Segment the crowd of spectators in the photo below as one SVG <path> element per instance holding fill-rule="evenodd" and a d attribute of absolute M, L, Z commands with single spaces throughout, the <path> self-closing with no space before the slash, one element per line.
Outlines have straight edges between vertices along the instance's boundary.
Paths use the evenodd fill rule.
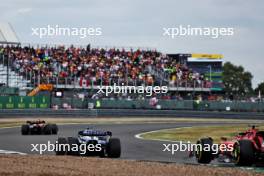
<path fill-rule="evenodd" d="M 9 65 L 21 75 L 31 80 L 40 78 L 41 82 L 59 80 L 63 80 L 63 84 L 67 78 L 67 84 L 72 84 L 76 79 L 81 86 L 84 80 L 86 85 L 101 85 L 99 84 L 107 85 L 115 83 L 123 83 L 126 85 L 156 85 L 162 82 L 172 86 L 183 86 L 182 84 L 189 82 L 193 84 L 194 82 L 198 85 L 201 85 L 205 79 L 203 75 L 193 71 L 185 66 L 170 58 L 166 55 L 156 51 L 144 50 L 129 50 L 110 48 L 112 49 L 105 49 L 91 48 L 90 45 L 84 48 L 71 46 L 69 47 L 60 46 L 56 47 L 45 47 L 39 48 L 15 46 L 0 46 L 0 54 L 6 56 L 3 58 L 8 58 Z M 163 78 L 157 76 L 155 70 L 159 70 L 164 73 Z M 158 80 L 158 78 L 164 80 Z"/>
<path fill-rule="evenodd" d="M 205 87 L 208 87 L 208 84 L 204 84 L 207 82 L 210 82 L 209 81 L 205 79 L 204 75 L 197 72 L 193 71 L 185 65 L 180 64 L 174 61 L 173 60 L 167 68 L 165 68 L 165 71 L 169 73 L 170 79 L 170 80 L 169 84 L 172 86 L 187 87 L 194 87 L 196 84 L 196 87 L 201 87 L 203 83 Z"/>

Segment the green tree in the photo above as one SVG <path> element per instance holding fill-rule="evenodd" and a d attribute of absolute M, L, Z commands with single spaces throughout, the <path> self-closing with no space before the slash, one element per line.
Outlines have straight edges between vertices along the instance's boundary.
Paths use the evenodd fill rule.
<path fill-rule="evenodd" d="M 252 88 L 252 79 L 253 77 L 251 73 L 247 71 L 241 66 L 237 66 L 229 62 L 226 62 L 223 67 L 223 81 L 225 86 L 225 90 L 228 95 L 239 96 L 244 96 L 249 94 L 252 93 L 253 89 Z"/>
<path fill-rule="evenodd" d="M 255 92 L 258 96 L 259 92 L 259 90 L 262 95 L 264 94 L 264 82 L 263 82 L 259 84 L 258 85 L 256 89 L 255 88 Z"/>

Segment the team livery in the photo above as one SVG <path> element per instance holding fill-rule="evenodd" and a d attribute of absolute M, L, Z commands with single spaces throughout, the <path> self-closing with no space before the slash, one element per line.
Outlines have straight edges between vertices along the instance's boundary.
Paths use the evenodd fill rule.
<path fill-rule="evenodd" d="M 197 141 L 197 144 L 201 144 L 202 149 L 195 151 L 195 155 L 199 163 L 210 163 L 213 159 L 218 158 L 219 163 L 220 162 L 232 162 L 240 166 L 250 166 L 255 163 L 264 161 L 264 131 L 260 131 L 253 126 L 252 127 L 252 128 L 233 137 L 233 139 L 227 140 L 227 138 L 222 137 L 221 139 L 221 143 L 218 145 L 227 146 L 225 147 L 219 147 L 219 149 L 215 155 L 211 150 L 206 150 L 206 152 L 203 148 L 207 145 L 208 146 L 212 146 L 213 144 L 213 139 L 209 137 L 207 138 L 203 138 Z M 231 148 L 232 150 L 227 151 L 228 148 Z"/>
<path fill-rule="evenodd" d="M 76 137 L 68 137 L 66 138 L 62 137 L 58 138 L 58 145 L 60 148 L 56 150 L 56 154 L 59 155 L 66 155 L 85 156 L 98 156 L 102 157 L 119 158 L 121 154 L 121 146 L 120 139 L 116 138 L 112 138 L 112 132 L 108 131 L 105 131 L 95 130 L 87 128 L 87 129 L 78 132 L 78 136 Z M 61 147 L 61 146 L 65 145 L 69 147 Z M 84 148 L 86 149 L 84 152 Z"/>

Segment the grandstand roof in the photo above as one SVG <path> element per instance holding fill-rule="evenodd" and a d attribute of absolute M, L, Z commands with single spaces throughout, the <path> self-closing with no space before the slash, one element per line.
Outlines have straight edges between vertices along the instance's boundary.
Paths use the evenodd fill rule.
<path fill-rule="evenodd" d="M 6 23 L 0 23 L 0 45 L 1 43 L 4 44 L 19 44 L 20 42 L 16 34 L 11 25 L 12 24 Z"/>

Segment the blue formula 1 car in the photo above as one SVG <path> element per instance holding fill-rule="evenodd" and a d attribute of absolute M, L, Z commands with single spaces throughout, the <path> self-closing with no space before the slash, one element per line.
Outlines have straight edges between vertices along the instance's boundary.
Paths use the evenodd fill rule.
<path fill-rule="evenodd" d="M 103 131 L 91 129 L 88 128 L 86 129 L 78 132 L 78 136 L 76 137 L 69 137 L 65 138 L 63 137 L 58 138 L 58 139 L 56 147 L 56 155 L 64 155 L 85 156 L 96 156 L 114 158 L 119 158 L 121 155 L 121 144 L 120 139 L 116 138 L 112 138 L 112 132 L 108 131 Z"/>

